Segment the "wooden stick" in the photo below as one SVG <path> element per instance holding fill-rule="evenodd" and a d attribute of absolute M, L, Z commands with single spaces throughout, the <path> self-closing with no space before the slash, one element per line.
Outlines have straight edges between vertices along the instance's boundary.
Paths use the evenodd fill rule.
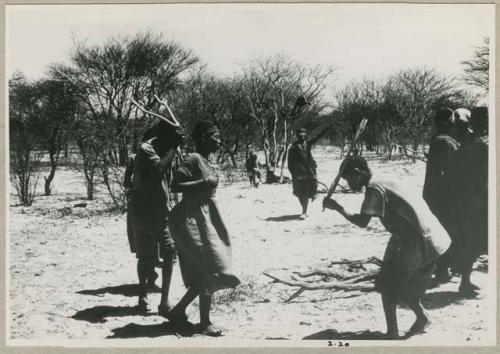
<path fill-rule="evenodd" d="M 140 110 L 145 113 L 160 119 L 173 126 L 174 127 L 179 127 L 180 125 L 171 121 L 165 117 L 157 113 L 146 110 L 143 106 L 138 103 L 132 98 L 131 97 L 131 102 Z"/>
<path fill-rule="evenodd" d="M 363 118 L 360 123 L 355 134 L 354 138 L 348 151 L 341 165 L 340 166 L 339 171 L 337 175 L 331 185 L 325 198 L 330 198 L 331 196 L 334 192 L 340 180 L 345 164 L 344 162 L 348 159 L 354 149 L 357 142 L 361 134 L 364 130 L 366 127 L 367 122 L 367 118 Z"/>
<path fill-rule="evenodd" d="M 335 281 L 322 284 L 314 285 L 310 284 L 306 282 L 295 281 L 291 281 L 285 280 L 265 272 L 263 274 L 268 277 L 278 282 L 291 286 L 297 286 L 303 288 L 306 290 L 323 290 L 332 289 L 348 291 L 370 291 L 375 290 L 375 284 L 345 284 Z"/>
<path fill-rule="evenodd" d="M 162 105 L 166 107 L 170 115 L 174 122 L 180 126 L 180 124 L 179 122 L 174 115 L 173 112 L 170 107 L 165 100 L 160 100 L 160 98 L 155 94 L 154 96 L 157 101 Z"/>
<path fill-rule="evenodd" d="M 287 303 L 291 301 L 303 293 L 306 289 L 302 287 L 298 290 L 287 299 L 284 301 Z"/>

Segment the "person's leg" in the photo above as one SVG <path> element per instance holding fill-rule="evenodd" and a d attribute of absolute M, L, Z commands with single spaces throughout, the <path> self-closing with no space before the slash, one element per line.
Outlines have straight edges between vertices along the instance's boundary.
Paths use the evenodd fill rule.
<path fill-rule="evenodd" d="M 450 246 L 447 251 L 438 258 L 435 274 L 435 278 L 437 283 L 446 283 L 450 281 L 452 277 L 449 271 L 449 268 L 451 264 L 452 254 L 452 247 Z"/>
<path fill-rule="evenodd" d="M 170 309 L 168 299 L 169 295 L 169 291 L 172 275 L 174 260 L 174 253 L 172 252 L 169 254 L 165 255 L 163 259 L 162 270 L 162 277 L 161 296 L 160 303 L 158 309 L 159 312 L 166 311 L 167 313 Z"/>
<path fill-rule="evenodd" d="M 187 321 L 186 310 L 187 306 L 199 295 L 199 289 L 196 287 L 189 287 L 184 295 L 179 302 L 175 305 L 173 309 L 167 313 L 165 317 L 167 317 L 170 321 L 177 322 L 183 322 Z"/>
<path fill-rule="evenodd" d="M 480 288 L 479 287 L 473 284 L 470 279 L 472 271 L 474 260 L 472 257 L 468 257 L 466 261 L 464 262 L 462 272 L 461 279 L 461 283 L 459 287 L 459 292 L 462 294 L 466 295 L 470 295 L 474 293 L 474 290 L 478 290 Z"/>
<path fill-rule="evenodd" d="M 308 202 L 308 198 L 302 196 L 298 198 L 302 208 L 302 211 L 301 218 L 305 218 L 307 216 Z"/>
<path fill-rule="evenodd" d="M 415 334 L 424 332 L 425 328 L 430 324 L 429 316 L 425 311 L 421 303 L 421 298 L 413 298 L 415 299 L 410 299 L 407 303 L 411 310 L 415 313 L 416 317 L 416 321 L 414 323 L 411 327 L 408 334 L 412 335 Z"/>
<path fill-rule="evenodd" d="M 138 259 L 137 266 L 137 270 L 139 282 L 139 294 L 138 305 L 141 310 L 147 311 L 149 303 L 148 304 L 147 291 L 148 290 L 147 283 L 148 277 L 151 272 L 151 268 L 153 268 L 152 264 L 148 258 L 142 256 Z"/>
<path fill-rule="evenodd" d="M 207 335 L 212 336 L 218 336 L 222 335 L 222 330 L 213 324 L 210 320 L 210 311 L 212 296 L 212 294 L 205 291 L 201 291 L 199 299 L 200 299 L 200 324 L 202 332 Z"/>
<path fill-rule="evenodd" d="M 387 328 L 387 332 L 386 334 L 387 338 L 398 338 L 399 334 L 397 322 L 397 316 L 396 312 L 397 308 L 397 302 L 395 298 L 389 292 L 382 290 L 381 294 L 384 312 L 386 320 Z"/>

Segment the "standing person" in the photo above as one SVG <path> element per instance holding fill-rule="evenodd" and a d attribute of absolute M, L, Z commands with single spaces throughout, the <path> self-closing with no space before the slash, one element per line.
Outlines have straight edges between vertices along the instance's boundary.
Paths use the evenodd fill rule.
<path fill-rule="evenodd" d="M 385 252 L 380 272 L 376 283 L 380 289 L 387 326 L 387 337 L 392 338 L 399 337 L 396 312 L 398 302 L 402 301 L 407 304 L 417 317 L 408 334 L 414 334 L 423 332 L 429 323 L 429 319 L 421 304 L 421 300 L 430 282 L 438 258 L 448 248 L 450 241 L 443 227 L 425 204 L 419 195 L 410 193 L 407 186 L 401 186 L 393 182 L 374 179 L 366 162 L 361 156 L 347 158 L 342 176 L 353 190 L 359 192 L 365 187 L 365 194 L 360 213 L 356 214 L 349 213 L 333 199 L 324 199 L 323 206 L 338 212 L 353 224 L 363 228 L 368 225 L 372 217 L 378 217 L 384 226 L 392 235 Z"/>
<path fill-rule="evenodd" d="M 130 252 L 136 254 L 136 242 L 134 233 L 133 222 L 133 205 L 132 201 L 133 187 L 133 177 L 134 165 L 136 154 L 130 154 L 129 157 L 129 161 L 125 169 L 123 186 L 127 200 L 127 213 L 126 217 L 127 227 L 126 226 Z M 147 285 L 149 289 L 155 289 L 155 282 L 158 277 L 158 274 L 152 268 L 152 272 L 150 276 L 148 276 Z M 154 137 L 155 129 L 151 128 L 145 131 L 143 135 L 141 140 L 141 144 L 150 139 Z M 155 259 L 154 264 L 159 263 L 159 259 Z"/>
<path fill-rule="evenodd" d="M 251 186 L 258 188 L 261 180 L 261 173 L 258 167 L 257 153 L 252 151 L 249 156 L 245 163 L 245 167 L 248 175 Z"/>
<path fill-rule="evenodd" d="M 461 283 L 458 291 L 464 295 L 473 295 L 478 288 L 470 279 L 473 264 L 479 255 L 488 253 L 488 107 L 478 107 L 472 110 L 471 123 L 473 131 L 471 141 L 460 149 L 460 161 L 457 161 L 457 175 L 456 202 L 458 217 L 458 228 L 459 232 L 458 243 L 461 277 Z"/>
<path fill-rule="evenodd" d="M 158 310 L 159 315 L 166 315 L 169 310 L 168 298 L 175 252 L 174 243 L 168 232 L 167 223 L 169 195 L 168 184 L 166 173 L 177 153 L 177 148 L 182 142 L 184 138 L 184 132 L 182 128 L 175 128 L 164 122 L 160 122 L 157 128 L 156 135 L 150 139 L 142 143 L 138 150 L 135 158 L 133 174 L 132 208 L 131 213 L 133 233 L 135 238 L 136 256 L 138 258 L 137 269 L 139 281 L 139 293 L 138 308 L 144 311 L 149 311 L 149 305 L 147 295 L 147 283 L 151 282 L 158 253 L 163 260 L 162 269 L 162 277 L 161 298 Z"/>
<path fill-rule="evenodd" d="M 233 288 L 241 282 L 231 271 L 231 244 L 230 237 L 216 203 L 214 197 L 218 183 L 218 179 L 208 160 L 209 155 L 217 151 L 220 145 L 220 133 L 216 125 L 209 121 L 200 121 L 194 127 L 192 137 L 197 146 L 197 150 L 187 158 L 183 165 L 178 169 L 172 185 L 174 191 L 183 193 L 182 201 L 171 211 L 169 222 L 170 228 L 176 244 L 183 280 L 188 291 L 179 302 L 169 313 L 167 317 L 171 321 L 179 324 L 187 322 L 186 307 L 199 295 L 200 325 L 203 333 L 210 336 L 218 336 L 222 335 L 222 330 L 213 324 L 210 319 L 210 308 L 213 293 L 220 289 Z"/>
<path fill-rule="evenodd" d="M 430 209 L 447 231 L 452 239 L 456 236 L 456 223 L 454 214 L 453 195 L 452 186 L 455 178 L 451 172 L 456 153 L 460 145 L 452 136 L 454 128 L 454 111 L 449 108 L 443 108 L 437 111 L 434 121 L 437 133 L 432 138 L 429 148 L 423 192 L 423 197 Z M 448 270 L 453 260 L 453 250 L 451 247 L 441 258 L 438 263 L 436 271 L 436 281 L 439 283 L 446 283 L 452 278 Z"/>
<path fill-rule="evenodd" d="M 297 139 L 291 146 L 288 157 L 288 167 L 292 178 L 293 194 L 299 199 L 302 209 L 301 219 L 305 219 L 307 216 L 307 212 L 309 199 L 315 199 L 317 192 L 317 173 L 316 171 L 317 165 L 311 152 L 312 147 L 316 141 L 320 139 L 322 133 L 311 139 L 306 140 L 306 130 L 302 128 L 296 130 Z"/>

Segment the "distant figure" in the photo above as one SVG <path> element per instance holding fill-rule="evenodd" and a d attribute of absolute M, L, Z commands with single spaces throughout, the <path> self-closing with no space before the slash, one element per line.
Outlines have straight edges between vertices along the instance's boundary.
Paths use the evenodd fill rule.
<path fill-rule="evenodd" d="M 162 268 L 162 286 L 160 303 L 158 307 L 158 314 L 165 315 L 169 310 L 168 297 L 175 253 L 174 242 L 169 234 L 167 224 L 169 197 L 169 189 L 167 177 L 167 172 L 177 154 L 177 148 L 184 140 L 184 131 L 180 128 L 174 128 L 167 124 L 162 122 L 158 126 L 154 137 L 142 143 L 137 152 L 134 163 L 131 205 L 131 221 L 136 253 L 138 260 L 137 269 L 139 281 L 139 293 L 138 308 L 143 311 L 149 311 L 149 304 L 147 294 L 147 284 L 151 282 L 156 262 L 158 258 L 158 250 L 163 261 Z"/>
<path fill-rule="evenodd" d="M 307 212 L 309 199 L 313 199 L 316 197 L 318 184 L 316 171 L 317 165 L 312 155 L 311 151 L 312 147 L 322 134 L 318 134 L 314 138 L 306 140 L 306 131 L 303 127 L 296 130 L 297 139 L 291 146 L 288 157 L 288 167 L 292 178 L 293 194 L 299 199 L 302 209 L 301 219 L 305 219 L 308 215 Z M 328 126 L 325 131 L 330 127 Z"/>
<path fill-rule="evenodd" d="M 248 158 L 245 163 L 245 167 L 249 178 L 250 184 L 252 186 L 256 188 L 258 188 L 261 181 L 261 173 L 258 167 L 257 153 L 255 152 L 251 152 Z"/>
<path fill-rule="evenodd" d="M 192 135 L 197 147 L 196 153 L 191 154 L 177 171 L 172 186 L 174 191 L 183 193 L 182 201 L 173 208 L 169 216 L 169 226 L 175 241 L 178 253 L 182 276 L 187 291 L 177 305 L 168 313 L 167 317 L 171 322 L 179 324 L 187 324 L 186 307 L 199 295 L 200 326 L 204 334 L 211 336 L 218 336 L 222 335 L 222 330 L 210 321 L 210 310 L 213 292 L 222 289 L 233 288 L 241 282 L 232 272 L 231 239 L 214 198 L 218 179 L 208 159 L 209 155 L 217 151 L 220 145 L 220 132 L 216 125 L 209 121 L 200 121 L 195 125 Z"/>
<path fill-rule="evenodd" d="M 446 251 L 450 244 L 449 238 L 445 230 L 429 209 L 419 194 L 408 192 L 408 186 L 372 178 L 371 172 L 365 160 L 360 156 L 347 158 L 342 176 L 353 190 L 359 192 L 365 187 L 365 196 L 359 214 L 349 213 L 333 199 L 324 199 L 323 206 L 338 212 L 353 224 L 363 228 L 368 225 L 372 217 L 378 217 L 387 230 L 392 234 L 383 258 L 380 272 L 376 283 L 381 292 L 383 306 L 387 324 L 387 338 L 397 338 L 399 335 L 396 312 L 399 300 L 405 302 L 417 317 L 408 334 L 414 334 L 422 332 L 429 323 L 429 319 L 422 306 L 421 301 L 431 280 L 438 257 Z"/>
<path fill-rule="evenodd" d="M 473 264 L 479 255 L 488 253 L 488 107 L 478 107 L 473 110 L 471 116 L 472 136 L 469 143 L 461 147 L 459 151 L 460 161 L 457 161 L 457 175 L 455 204 L 458 215 L 457 219 L 459 233 L 457 244 L 460 265 L 459 269 L 462 275 L 459 290 L 463 295 L 474 295 L 478 287 L 471 283 L 470 278 Z"/>
<path fill-rule="evenodd" d="M 471 112 L 464 108 L 459 108 L 454 111 L 455 128 L 454 137 L 459 144 L 462 145 L 466 144 L 470 141 L 472 131 L 470 123 Z"/>
<path fill-rule="evenodd" d="M 437 112 L 434 120 L 437 134 L 432 137 L 427 158 L 427 162 L 424 186 L 423 189 L 423 197 L 430 209 L 447 231 L 452 240 L 456 233 L 456 223 L 454 219 L 453 190 L 452 186 L 455 178 L 452 173 L 454 159 L 460 144 L 451 136 L 454 128 L 454 111 L 448 108 L 442 108 Z M 438 263 L 436 271 L 436 281 L 439 283 L 447 283 L 451 278 L 448 270 L 452 263 L 453 259 L 453 249 L 451 248 L 443 256 Z"/>

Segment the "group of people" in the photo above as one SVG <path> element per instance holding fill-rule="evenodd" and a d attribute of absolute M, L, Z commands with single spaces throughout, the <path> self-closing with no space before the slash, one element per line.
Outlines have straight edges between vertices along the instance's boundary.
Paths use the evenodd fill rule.
<path fill-rule="evenodd" d="M 439 260 L 436 272 L 436 281 L 441 284 L 451 280 L 450 268 L 455 272 L 461 274 L 461 282 L 458 290 L 464 295 L 473 295 L 478 286 L 471 283 L 470 279 L 473 263 L 479 255 L 488 253 L 488 111 L 486 107 L 477 107 L 471 112 L 463 108 L 454 111 L 448 108 L 440 109 L 436 115 L 435 122 L 437 133 L 433 137 L 429 147 L 427 167 L 423 192 L 423 196 L 430 209 L 447 231 L 451 239 L 451 246 Z"/>
<path fill-rule="evenodd" d="M 365 159 L 358 155 L 348 157 L 343 163 L 341 176 L 355 192 L 365 191 L 360 213 L 351 213 L 332 198 L 323 199 L 323 207 L 337 211 L 350 222 L 365 228 L 373 217 L 378 217 L 391 235 L 376 284 L 381 293 L 387 325 L 387 338 L 397 338 L 399 334 L 396 311 L 399 302 L 404 301 L 416 315 L 416 320 L 408 334 L 421 333 L 429 323 L 429 318 L 421 304 L 422 298 L 431 283 L 433 273 L 438 282 L 449 280 L 448 271 L 450 267 L 462 275 L 461 293 L 470 293 L 475 287 L 470 281 L 471 266 L 477 256 L 486 250 L 487 241 L 488 109 L 480 106 L 472 111 L 440 109 L 435 116 L 436 134 L 431 141 L 423 196 L 412 192 L 400 183 L 374 178 Z M 219 289 L 233 288 L 241 282 L 231 269 L 231 244 L 230 237 L 214 198 L 218 182 L 217 175 L 208 161 L 209 155 L 217 150 L 220 144 L 220 134 L 216 125 L 208 121 L 199 121 L 193 129 L 192 136 L 197 151 L 184 160 L 180 159 L 178 149 L 185 137 L 184 130 L 160 123 L 145 136 L 138 150 L 127 180 L 130 191 L 128 226 L 131 249 L 136 252 L 138 260 L 139 294 L 138 307 L 146 312 L 149 308 L 148 288 L 157 278 L 154 268 L 158 261 L 158 253 L 162 259 L 162 288 L 158 314 L 179 325 L 187 325 L 186 307 L 199 295 L 200 330 L 207 335 L 219 336 L 223 331 L 212 323 L 209 316 L 212 294 Z M 306 218 L 309 200 L 317 196 L 316 164 L 311 153 L 311 147 L 329 127 L 327 127 L 311 138 L 306 140 L 306 130 L 297 130 L 297 139 L 290 149 L 288 166 L 292 176 L 293 192 L 300 202 L 302 209 L 301 218 Z M 176 253 L 187 292 L 177 304 L 171 308 L 168 299 L 173 264 Z M 260 180 L 256 154 L 251 154 L 246 164 L 251 184 L 257 187 Z M 169 210 L 169 192 L 182 193 L 182 200 Z"/>
<path fill-rule="evenodd" d="M 208 161 L 209 155 L 218 150 L 220 143 L 220 133 L 215 124 L 209 121 L 199 121 L 193 129 L 192 138 L 196 145 L 196 152 L 191 154 L 187 159 L 175 163 L 179 156 L 178 148 L 186 138 L 183 128 L 174 128 L 167 123 L 161 122 L 146 133 L 126 177 L 127 184 L 130 188 L 130 197 L 128 215 L 128 226 L 129 240 L 138 260 L 137 271 L 139 282 L 138 308 L 145 312 L 149 312 L 148 290 L 158 277 L 154 269 L 158 262 L 158 255 L 162 260 L 162 274 L 161 297 L 157 313 L 176 325 L 183 326 L 190 325 L 186 313 L 186 308 L 195 298 L 199 296 L 200 324 L 200 332 L 210 336 L 219 336 L 223 331 L 210 321 L 210 308 L 213 293 L 218 290 L 237 286 L 240 282 L 231 269 L 231 244 L 230 237 L 216 203 L 214 197 L 218 183 L 218 176 Z M 168 301 L 173 264 L 177 254 L 183 281 L 187 289 L 186 293 L 173 308 Z M 170 209 L 170 192 L 182 193 L 182 201 Z"/>

